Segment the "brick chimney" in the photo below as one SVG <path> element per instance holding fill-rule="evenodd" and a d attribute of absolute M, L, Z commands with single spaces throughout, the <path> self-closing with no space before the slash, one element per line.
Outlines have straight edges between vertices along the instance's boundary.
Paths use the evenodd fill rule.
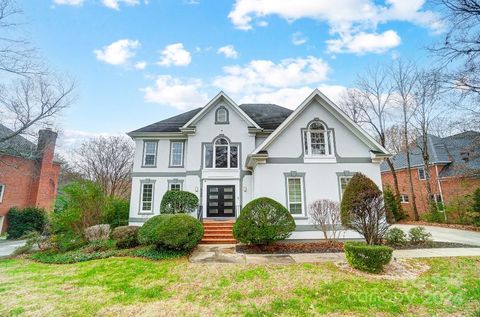
<path fill-rule="evenodd" d="M 44 208 L 48 211 L 53 208 L 53 202 L 57 189 L 58 181 L 59 165 L 53 163 L 55 150 L 55 146 L 57 137 L 57 133 L 48 128 L 39 131 L 37 150 L 39 156 L 37 166 L 37 176 L 33 184 L 32 191 L 32 199 L 31 204 L 40 208 Z"/>

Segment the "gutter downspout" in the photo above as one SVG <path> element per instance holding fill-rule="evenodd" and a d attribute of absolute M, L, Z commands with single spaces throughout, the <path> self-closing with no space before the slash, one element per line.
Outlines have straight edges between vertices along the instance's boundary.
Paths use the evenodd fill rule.
<path fill-rule="evenodd" d="M 435 165 L 436 174 L 438 187 L 440 192 L 441 198 L 442 196 L 442 201 L 444 205 L 444 209 L 445 207 L 445 203 L 442 189 L 441 184 L 439 177 L 438 169 L 438 165 Z M 444 211 L 444 216 L 446 222 L 447 220 L 447 214 L 445 210 Z"/>

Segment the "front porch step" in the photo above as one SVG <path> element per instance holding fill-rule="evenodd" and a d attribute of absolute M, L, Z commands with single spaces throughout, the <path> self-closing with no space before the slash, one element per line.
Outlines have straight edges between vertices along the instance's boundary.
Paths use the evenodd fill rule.
<path fill-rule="evenodd" d="M 211 244 L 235 244 L 236 240 L 234 239 L 232 231 L 233 231 L 233 227 L 234 221 L 229 220 L 225 221 L 207 220 L 203 221 L 204 231 L 204 235 L 200 243 Z"/>

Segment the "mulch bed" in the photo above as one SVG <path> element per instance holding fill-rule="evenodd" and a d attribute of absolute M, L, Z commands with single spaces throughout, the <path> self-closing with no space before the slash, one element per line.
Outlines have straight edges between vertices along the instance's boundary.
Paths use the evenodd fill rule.
<path fill-rule="evenodd" d="M 264 246 L 256 245 L 246 245 L 240 244 L 236 245 L 236 252 L 248 254 L 279 254 L 302 253 L 339 253 L 344 252 L 343 247 L 343 242 L 315 241 L 317 242 L 282 242 Z M 417 244 L 415 245 L 411 244 L 393 247 L 395 249 L 402 250 L 417 249 L 440 248 L 450 248 L 473 247 L 479 247 L 470 245 L 458 243 L 433 241 L 423 244 Z"/>
<path fill-rule="evenodd" d="M 422 221 L 408 221 L 404 220 L 397 223 L 399 224 L 403 224 L 421 226 L 432 226 L 448 228 L 453 229 L 467 230 L 470 231 L 480 232 L 480 228 L 479 226 L 469 225 L 456 224 L 440 223 L 433 223 Z"/>
<path fill-rule="evenodd" d="M 318 242 L 297 242 L 281 243 L 277 243 L 270 245 L 263 246 L 255 245 L 242 245 L 240 244 L 236 246 L 236 251 L 240 253 L 253 254 L 274 254 L 297 253 L 334 253 L 343 252 L 343 242 L 334 242 L 320 241 Z"/>

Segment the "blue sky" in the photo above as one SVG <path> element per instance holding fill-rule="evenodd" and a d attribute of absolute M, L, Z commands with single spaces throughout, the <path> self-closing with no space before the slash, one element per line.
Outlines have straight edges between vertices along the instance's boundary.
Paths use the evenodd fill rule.
<path fill-rule="evenodd" d="M 78 85 L 76 102 L 59 118 L 59 127 L 63 133 L 63 144 L 68 146 L 86 136 L 124 133 L 189 109 L 201 106 L 222 89 L 239 103 L 248 102 L 270 102 L 294 108 L 317 86 L 334 101 L 345 88 L 352 86 L 356 75 L 371 65 L 401 57 L 411 58 L 421 62 L 429 61 L 424 47 L 436 40 L 443 29 L 436 14 L 423 0 L 390 0 L 386 1 L 360 0 L 315 1 L 311 0 L 240 0 L 236 1 L 194 0 L 40 0 L 23 2 L 28 32 L 43 56 L 53 68 L 74 78 Z"/>

